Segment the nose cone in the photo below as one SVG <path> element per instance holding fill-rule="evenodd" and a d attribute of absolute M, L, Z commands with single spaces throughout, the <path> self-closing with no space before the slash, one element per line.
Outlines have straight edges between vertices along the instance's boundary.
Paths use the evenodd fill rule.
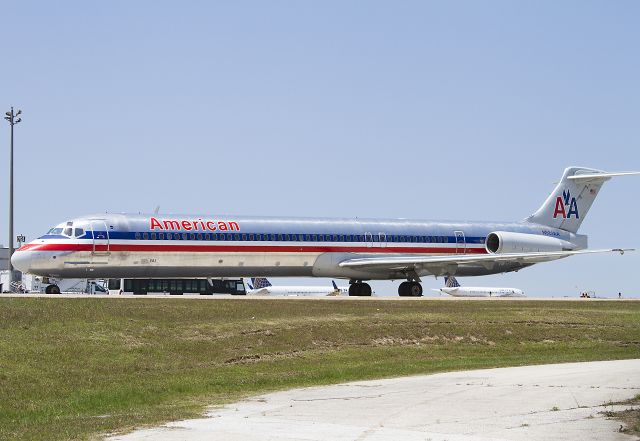
<path fill-rule="evenodd" d="M 22 251 L 17 250 L 13 254 L 11 258 L 11 262 L 12 266 L 22 272 L 27 273 L 30 271 L 31 263 L 31 257 L 29 251 Z"/>

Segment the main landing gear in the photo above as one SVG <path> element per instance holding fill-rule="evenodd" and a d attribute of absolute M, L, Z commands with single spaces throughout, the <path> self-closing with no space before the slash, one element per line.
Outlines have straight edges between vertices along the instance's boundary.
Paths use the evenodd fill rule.
<path fill-rule="evenodd" d="M 405 281 L 399 285 L 398 292 L 399 296 L 421 297 L 423 293 L 422 285 L 418 282 L 412 281 Z"/>
<path fill-rule="evenodd" d="M 45 289 L 45 293 L 48 294 L 59 294 L 61 293 L 60 289 L 58 285 L 52 284 L 53 285 L 48 285 Z"/>
<path fill-rule="evenodd" d="M 358 281 L 350 283 L 349 290 L 349 296 L 371 296 L 372 292 L 371 287 L 369 284 Z"/>

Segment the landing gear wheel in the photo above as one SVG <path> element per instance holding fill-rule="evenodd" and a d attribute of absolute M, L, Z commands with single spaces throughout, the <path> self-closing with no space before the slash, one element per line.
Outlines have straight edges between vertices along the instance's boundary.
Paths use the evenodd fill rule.
<path fill-rule="evenodd" d="M 421 284 L 417 282 L 412 282 L 406 281 L 408 282 L 402 282 L 398 288 L 398 292 L 399 296 L 419 297 L 423 295 L 423 290 Z"/>
<path fill-rule="evenodd" d="M 60 294 L 60 289 L 57 285 L 53 284 L 55 285 L 48 285 L 45 289 L 45 293 L 48 294 Z"/>
<path fill-rule="evenodd" d="M 410 296 L 417 297 L 421 297 L 423 293 L 423 290 L 421 284 L 417 282 L 412 282 L 409 289 L 410 293 Z"/>
<path fill-rule="evenodd" d="M 350 285 L 349 290 L 349 296 L 371 296 L 372 292 L 370 285 L 366 283 L 359 282 L 355 282 Z"/>

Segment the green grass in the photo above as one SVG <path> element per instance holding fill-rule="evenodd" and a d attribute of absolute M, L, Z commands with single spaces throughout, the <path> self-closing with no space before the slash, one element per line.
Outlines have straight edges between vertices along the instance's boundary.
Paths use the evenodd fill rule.
<path fill-rule="evenodd" d="M 226 403 L 248 395 L 287 388 L 375 378 L 477 368 L 640 357 L 640 302 L 476 301 L 416 301 L 256 299 L 218 299 L 214 301 L 178 299 L 120 299 L 0 298 L 0 439 L 48 440 L 53 439 L 88 439 L 107 432 L 126 430 L 138 426 L 199 415 L 209 405 Z"/>

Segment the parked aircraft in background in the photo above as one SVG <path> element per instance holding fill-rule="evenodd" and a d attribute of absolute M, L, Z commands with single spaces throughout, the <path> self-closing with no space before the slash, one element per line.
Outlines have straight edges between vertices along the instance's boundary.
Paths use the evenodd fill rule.
<path fill-rule="evenodd" d="M 273 295 L 296 296 L 329 296 L 348 295 L 349 286 L 338 287 L 334 280 L 331 286 L 283 286 L 273 286 L 267 278 L 251 278 L 251 284 L 248 284 L 249 289 L 247 292 L 248 295 Z"/>
<path fill-rule="evenodd" d="M 445 287 L 438 289 L 433 290 L 457 297 L 526 297 L 522 290 L 515 288 L 489 287 L 462 287 L 458 282 L 455 277 L 451 276 L 449 277 L 445 277 Z"/>
<path fill-rule="evenodd" d="M 250 277 L 257 274 L 268 277 L 316 277 L 350 279 L 349 295 L 371 296 L 371 288 L 367 280 L 404 280 L 397 289 L 400 296 L 422 296 L 421 276 L 475 276 L 517 271 L 537 263 L 555 260 L 578 254 L 625 251 L 621 249 L 587 250 L 587 235 L 576 234 L 604 182 L 615 176 L 636 174 L 640 172 L 611 173 L 580 167 L 568 167 L 564 172 L 558 184 L 539 209 L 525 220 L 517 222 L 442 222 L 422 220 L 391 219 L 260 217 L 195 215 L 149 215 L 105 214 L 81 217 L 61 223 L 39 238 L 23 246 L 13 254 L 11 261 L 18 270 L 39 275 L 64 278 L 137 278 Z"/>

